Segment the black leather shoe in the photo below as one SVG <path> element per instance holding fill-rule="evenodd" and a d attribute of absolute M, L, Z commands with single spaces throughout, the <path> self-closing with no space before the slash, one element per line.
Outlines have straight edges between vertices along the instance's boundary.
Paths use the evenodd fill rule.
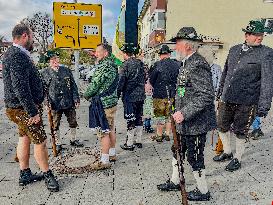
<path fill-rule="evenodd" d="M 221 162 L 231 160 L 233 159 L 233 154 L 232 153 L 228 154 L 227 154 L 223 152 L 222 154 L 221 152 L 221 154 L 214 157 L 213 160 L 217 162 Z"/>
<path fill-rule="evenodd" d="M 226 166 L 225 170 L 228 171 L 232 172 L 237 170 L 241 168 L 241 163 L 237 160 L 239 159 L 235 158 Z"/>
<path fill-rule="evenodd" d="M 29 167 L 28 169 L 22 170 L 20 170 L 19 186 L 24 186 L 33 182 L 35 182 L 40 181 L 44 179 L 44 176 L 40 174 L 32 174 L 31 170 L 30 169 Z"/>
<path fill-rule="evenodd" d="M 156 131 L 151 127 L 150 127 L 146 129 L 146 132 L 149 133 L 154 133 Z"/>
<path fill-rule="evenodd" d="M 134 146 L 138 148 L 143 148 L 143 147 L 142 143 L 134 143 Z"/>
<path fill-rule="evenodd" d="M 188 192 L 187 197 L 189 201 L 209 201 L 211 196 L 210 197 L 210 192 L 205 193 L 207 194 L 202 194 L 198 188 L 195 189 L 195 190 Z"/>
<path fill-rule="evenodd" d="M 258 129 L 256 129 L 252 131 L 250 135 L 253 140 L 257 140 L 261 138 L 260 137 L 264 136 L 264 134 L 260 128 Z"/>
<path fill-rule="evenodd" d="M 59 190 L 59 186 L 58 182 L 55 178 L 51 170 L 48 171 L 44 173 L 45 181 L 46 186 L 49 191 L 54 192 L 58 192 Z"/>
<path fill-rule="evenodd" d="M 128 146 L 127 146 L 126 142 L 124 145 L 120 145 L 120 147 L 124 150 L 134 151 L 135 146 L 134 145 Z"/>
<path fill-rule="evenodd" d="M 82 143 L 78 141 L 80 140 L 73 140 L 75 141 L 70 141 L 70 145 L 76 147 L 82 147 L 85 145 Z"/>
<path fill-rule="evenodd" d="M 180 190 L 180 186 L 181 185 L 177 184 L 178 185 L 174 184 L 170 179 L 165 183 L 157 185 L 158 190 L 165 191 L 178 191 Z"/>

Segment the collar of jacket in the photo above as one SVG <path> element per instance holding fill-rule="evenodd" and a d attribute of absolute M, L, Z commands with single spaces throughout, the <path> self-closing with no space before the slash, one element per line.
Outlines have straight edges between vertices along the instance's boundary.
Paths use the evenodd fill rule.
<path fill-rule="evenodd" d="M 255 46 L 251 46 L 246 43 L 248 42 L 244 42 L 242 45 L 242 50 L 244 51 L 248 51 L 249 49 L 253 49 L 262 47 L 262 44 Z"/>
<path fill-rule="evenodd" d="M 108 56 L 102 59 L 103 60 L 98 61 L 98 64 L 103 64 L 103 63 L 108 61 L 112 61 L 112 60 L 111 56 Z"/>
<path fill-rule="evenodd" d="M 134 59 L 138 59 L 134 56 L 129 57 L 126 61 L 133 60 Z"/>
<path fill-rule="evenodd" d="M 171 57 L 166 57 L 168 58 L 165 58 L 159 61 L 163 61 L 171 59 L 169 58 Z"/>
<path fill-rule="evenodd" d="M 31 55 L 29 51 L 22 46 L 18 44 L 14 43 L 13 42 L 13 46 L 18 48 L 23 52 L 31 59 Z"/>
<path fill-rule="evenodd" d="M 193 53 L 185 57 L 182 61 L 182 65 L 184 66 L 186 61 L 187 60 L 197 52 L 193 52 Z"/>

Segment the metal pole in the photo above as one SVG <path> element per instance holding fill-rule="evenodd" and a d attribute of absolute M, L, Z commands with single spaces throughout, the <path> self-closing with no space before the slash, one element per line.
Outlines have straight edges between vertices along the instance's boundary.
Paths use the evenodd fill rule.
<path fill-rule="evenodd" d="M 74 50 L 75 62 L 75 84 L 76 82 L 78 89 L 79 87 L 79 56 L 80 58 L 79 54 L 79 50 Z"/>
<path fill-rule="evenodd" d="M 77 85 L 78 89 L 79 87 L 79 58 L 80 58 L 79 54 L 79 50 L 74 50 L 75 62 L 75 81 Z M 74 3 L 77 3 L 77 0 L 73 0 Z"/>

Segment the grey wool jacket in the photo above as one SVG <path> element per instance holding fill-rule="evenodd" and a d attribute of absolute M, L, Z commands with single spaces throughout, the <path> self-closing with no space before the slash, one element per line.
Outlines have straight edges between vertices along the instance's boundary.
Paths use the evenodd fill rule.
<path fill-rule="evenodd" d="M 5 54 L 3 60 L 3 74 L 5 106 L 8 108 L 19 108 L 23 109 L 32 117 L 38 114 L 37 106 L 43 102 L 44 98 L 43 84 L 38 71 L 35 67 L 32 61 L 28 55 L 15 46 L 11 46 Z"/>
<path fill-rule="evenodd" d="M 152 70 L 149 76 L 150 82 L 153 87 L 153 98 L 165 99 L 169 97 L 174 99 L 175 94 L 175 90 L 176 86 L 177 76 L 179 72 L 179 68 L 180 68 L 177 62 L 169 58 L 167 58 L 156 62 L 151 70 Z M 168 88 L 170 97 L 169 95 L 168 97 L 167 89 Z"/>
<path fill-rule="evenodd" d="M 117 91 L 118 93 L 119 98 L 120 97 L 122 92 L 122 99 L 128 98 L 128 102 L 131 102 L 144 101 L 145 97 L 145 88 L 144 90 L 145 82 L 145 76 L 144 65 L 142 61 L 133 57 L 131 57 L 123 63 L 120 76 L 119 77 L 119 82 Z"/>
<path fill-rule="evenodd" d="M 44 86 L 45 86 L 48 93 L 49 102 L 50 102 L 52 109 L 57 111 L 65 109 L 69 109 L 74 107 L 76 102 L 80 102 L 80 100 L 77 86 L 74 80 L 73 75 L 70 69 L 63 66 L 60 66 L 58 70 L 59 71 L 55 71 L 51 68 L 45 68 L 41 73 L 41 74 L 43 78 Z"/>
<path fill-rule="evenodd" d="M 241 104 L 246 105 L 258 105 L 257 115 L 265 116 L 270 109 L 271 105 L 273 86 L 273 50 L 270 48 L 263 45 L 251 47 L 246 51 L 242 51 L 243 44 L 239 44 L 231 48 L 228 55 L 222 75 L 218 92 L 217 97 L 223 101 L 229 103 Z"/>
<path fill-rule="evenodd" d="M 196 52 L 185 61 L 184 66 L 185 67 L 181 66 L 177 81 L 177 85 L 176 98 L 175 105 L 176 111 L 181 111 L 184 117 L 184 122 L 177 124 L 177 132 L 183 135 L 197 135 L 206 133 L 216 128 L 216 115 L 214 102 L 215 96 L 213 86 L 212 75 L 211 70 L 209 65 L 201 55 Z"/>

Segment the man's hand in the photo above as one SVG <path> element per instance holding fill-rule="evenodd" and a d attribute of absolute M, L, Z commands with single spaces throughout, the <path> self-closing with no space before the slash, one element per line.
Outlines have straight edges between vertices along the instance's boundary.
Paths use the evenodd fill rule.
<path fill-rule="evenodd" d="M 184 119 L 184 118 L 183 114 L 179 111 L 176 112 L 172 115 L 175 122 L 178 123 L 182 123 Z"/>
<path fill-rule="evenodd" d="M 75 108 L 78 109 L 80 105 L 80 102 L 75 102 Z"/>
<path fill-rule="evenodd" d="M 258 110 L 256 116 L 261 117 L 261 118 L 264 117 L 264 118 L 268 115 L 268 111 L 264 110 Z"/>
<path fill-rule="evenodd" d="M 35 116 L 30 118 L 28 122 L 28 126 L 30 126 L 34 124 L 38 124 L 41 120 L 41 119 L 39 114 L 38 114 Z"/>

